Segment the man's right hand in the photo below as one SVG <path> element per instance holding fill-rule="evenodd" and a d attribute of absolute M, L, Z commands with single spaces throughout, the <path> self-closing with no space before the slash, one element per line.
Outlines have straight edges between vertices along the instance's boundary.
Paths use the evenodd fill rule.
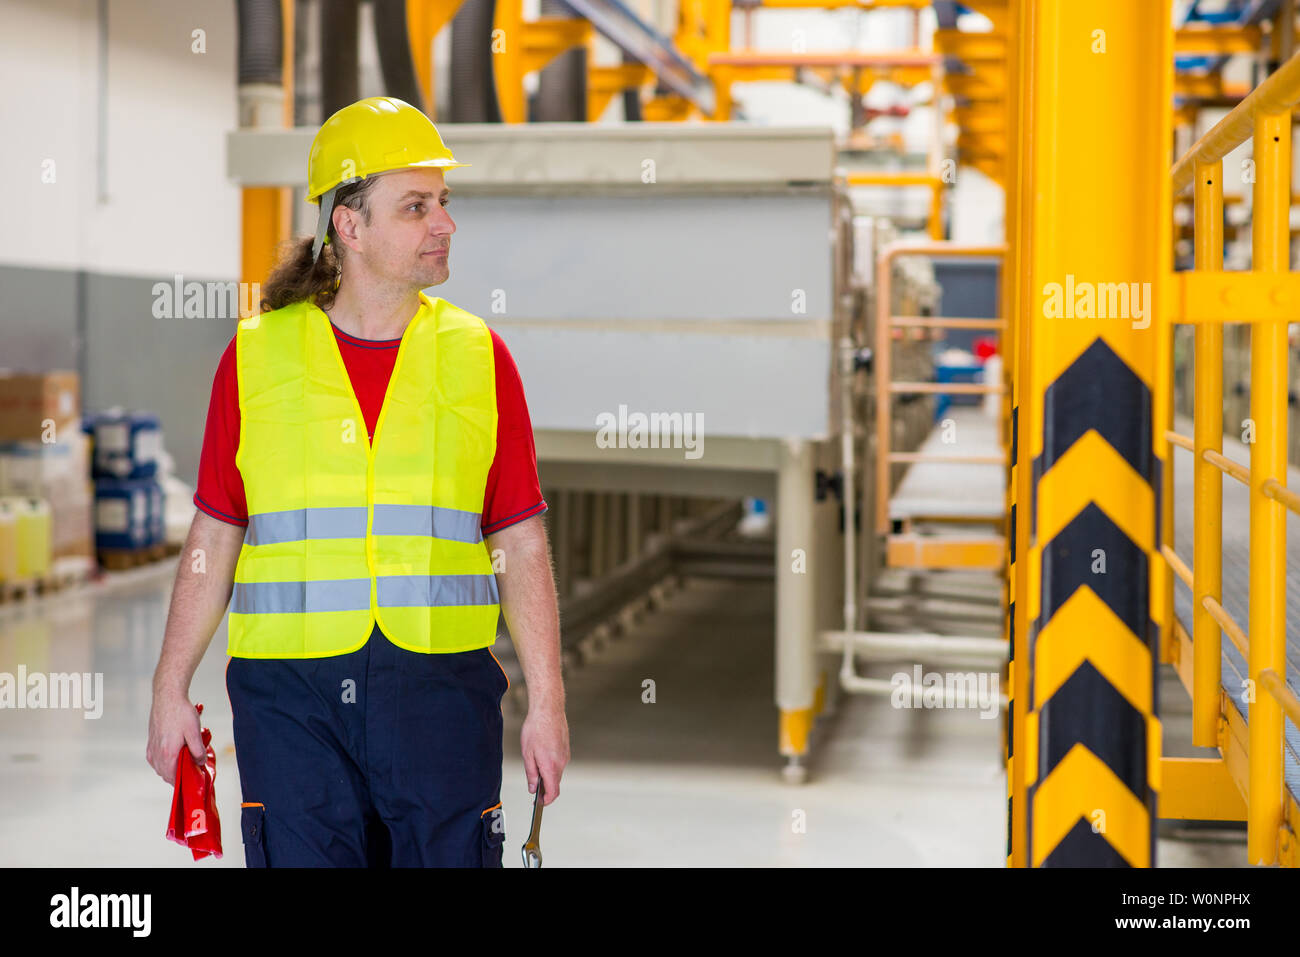
<path fill-rule="evenodd" d="M 155 692 L 149 723 L 149 733 L 146 757 L 149 764 L 166 783 L 174 786 L 178 755 L 182 746 L 187 746 L 195 761 L 202 764 L 206 759 L 206 750 L 202 744 L 201 727 L 198 712 L 185 694 L 174 692 Z"/>
<path fill-rule="evenodd" d="M 196 762 L 206 760 L 198 713 L 189 699 L 189 685 L 226 611 L 231 596 L 234 572 L 246 530 L 197 510 L 177 567 L 159 662 L 155 670 L 146 759 L 162 779 L 173 785 L 180 749 L 187 745 Z"/>

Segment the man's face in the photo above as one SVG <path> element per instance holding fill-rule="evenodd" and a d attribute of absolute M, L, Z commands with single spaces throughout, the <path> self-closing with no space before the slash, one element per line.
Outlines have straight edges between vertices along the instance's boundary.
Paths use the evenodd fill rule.
<path fill-rule="evenodd" d="M 412 168 L 381 174 L 369 194 L 370 222 L 368 226 L 360 215 L 354 215 L 355 241 L 352 252 L 359 255 L 367 271 L 379 279 L 423 288 L 445 282 L 449 275 L 449 245 L 456 226 L 446 208 L 449 191 L 445 185 L 443 172 L 436 168 Z"/>

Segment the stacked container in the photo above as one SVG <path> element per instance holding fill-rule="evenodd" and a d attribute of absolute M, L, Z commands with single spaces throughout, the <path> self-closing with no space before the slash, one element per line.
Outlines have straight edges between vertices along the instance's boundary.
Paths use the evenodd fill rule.
<path fill-rule="evenodd" d="M 158 415 L 146 411 L 125 412 L 119 407 L 94 415 L 89 424 L 94 446 L 93 461 L 96 495 L 96 547 L 100 550 L 122 551 L 142 549 L 165 542 L 164 508 L 165 502 L 163 491 L 156 478 L 161 437 Z"/>
<path fill-rule="evenodd" d="M 8 553 L 9 557 L 3 559 L 5 580 L 19 582 L 47 578 L 51 567 L 51 512 L 48 504 L 43 498 L 8 496 L 0 500 L 0 537 L 6 547 L 0 550 Z"/>

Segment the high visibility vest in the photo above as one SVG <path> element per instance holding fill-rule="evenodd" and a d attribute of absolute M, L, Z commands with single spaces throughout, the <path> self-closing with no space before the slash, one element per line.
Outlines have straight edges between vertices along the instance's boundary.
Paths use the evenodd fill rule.
<path fill-rule="evenodd" d="M 421 653 L 457 652 L 491 646 L 495 639 L 499 609 L 497 581 L 481 529 L 486 480 L 496 450 L 497 416 L 493 343 L 484 321 L 439 298 L 430 301 L 422 292 L 420 309 L 405 329 L 371 443 L 327 314 L 306 301 L 241 320 L 235 337 L 241 426 L 236 461 L 246 491 L 249 525 L 236 567 L 230 608 L 228 655 L 246 658 L 313 658 L 346 654 L 365 645 L 376 622 L 395 645 Z"/>

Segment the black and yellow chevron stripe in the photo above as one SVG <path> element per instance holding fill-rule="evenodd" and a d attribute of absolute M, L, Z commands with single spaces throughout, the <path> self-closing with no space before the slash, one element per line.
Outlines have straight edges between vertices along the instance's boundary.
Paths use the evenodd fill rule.
<path fill-rule="evenodd" d="M 1150 558 L 1157 543 L 1161 466 L 1152 449 L 1153 412 L 1150 388 L 1102 338 L 1096 338 L 1048 385 L 1043 396 L 1043 450 L 1033 463 L 1030 537 L 1039 547 L 1038 609 L 1029 631 L 1028 797 L 1029 863 L 1033 866 L 1149 866 L 1153 861 L 1159 758 L 1156 677 L 1158 626 L 1151 618 Z M 1039 516 L 1039 496 L 1052 503 L 1051 513 Z"/>

